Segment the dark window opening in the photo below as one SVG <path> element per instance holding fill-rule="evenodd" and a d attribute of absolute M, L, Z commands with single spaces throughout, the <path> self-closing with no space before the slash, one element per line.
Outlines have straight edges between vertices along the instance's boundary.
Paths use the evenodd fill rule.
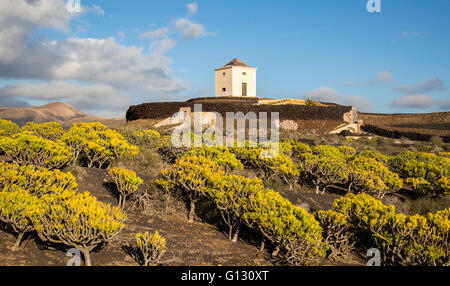
<path fill-rule="evenodd" d="M 225 92 L 226 92 L 226 88 L 222 88 L 222 91 Z"/>

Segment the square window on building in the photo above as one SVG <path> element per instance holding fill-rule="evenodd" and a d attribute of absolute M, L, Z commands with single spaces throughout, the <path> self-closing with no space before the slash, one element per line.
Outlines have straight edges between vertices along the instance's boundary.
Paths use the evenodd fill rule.
<path fill-rule="evenodd" d="M 242 73 L 244 76 L 248 74 L 245 72 Z"/>
<path fill-rule="evenodd" d="M 226 88 L 222 88 L 222 92 L 226 92 Z"/>

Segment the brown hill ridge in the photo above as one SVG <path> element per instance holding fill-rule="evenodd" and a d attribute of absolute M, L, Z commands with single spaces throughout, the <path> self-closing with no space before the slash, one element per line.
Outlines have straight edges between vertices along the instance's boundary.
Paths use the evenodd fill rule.
<path fill-rule="evenodd" d="M 70 127 L 73 122 L 92 122 L 97 121 L 101 122 L 109 127 L 115 127 L 125 122 L 125 119 L 111 119 L 89 115 L 77 109 L 69 104 L 61 102 L 55 102 L 44 105 L 35 107 L 12 108 L 10 107 L 0 107 L 0 118 L 13 121 L 20 126 L 22 126 L 29 122 L 41 123 L 46 122 L 56 122 L 60 123 L 65 127 Z"/>

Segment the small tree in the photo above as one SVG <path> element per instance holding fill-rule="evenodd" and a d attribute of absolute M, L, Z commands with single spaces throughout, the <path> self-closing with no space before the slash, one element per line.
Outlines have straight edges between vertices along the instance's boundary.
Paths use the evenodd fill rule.
<path fill-rule="evenodd" d="M 28 123 L 20 129 L 24 132 L 28 132 L 33 135 L 44 138 L 49 140 L 56 141 L 60 139 L 64 133 L 64 130 L 61 124 L 54 122 L 49 122 L 37 124 L 33 122 L 28 122 Z"/>
<path fill-rule="evenodd" d="M 65 245 L 76 248 L 83 253 L 86 266 L 91 266 L 90 252 L 98 246 L 108 243 L 124 226 L 124 222 L 127 214 L 120 209 L 98 201 L 97 199 L 86 192 L 85 193 L 68 196 L 58 196 L 52 195 L 43 196 L 43 200 L 47 204 L 43 212 L 33 219 L 34 224 L 39 236 L 42 240 Z"/>
<path fill-rule="evenodd" d="M 134 171 L 129 170 L 121 168 L 113 168 L 108 172 L 113 179 L 115 183 L 120 194 L 119 201 L 119 207 L 124 209 L 126 200 L 129 196 L 138 190 L 139 186 L 143 184 L 143 180 L 139 177 L 138 177 Z"/>
<path fill-rule="evenodd" d="M 221 214 L 223 220 L 229 228 L 228 238 L 233 242 L 237 242 L 241 226 L 244 221 L 242 217 L 248 210 L 250 197 L 265 188 L 261 180 L 257 178 L 252 179 L 240 176 L 230 175 L 231 176 L 219 177 L 214 177 L 212 187 L 208 189 L 207 194 L 214 202 Z"/>
<path fill-rule="evenodd" d="M 388 193 L 396 192 L 402 188 L 403 182 L 398 175 L 390 171 L 384 164 L 379 162 L 374 159 L 360 157 L 362 158 L 357 158 L 350 163 L 349 170 L 350 168 L 349 177 L 349 192 L 352 188 L 359 192 L 364 192 L 375 196 L 381 199 Z"/>
<path fill-rule="evenodd" d="M 300 156 L 300 167 L 305 176 L 305 179 L 310 181 L 316 186 L 316 193 L 318 193 L 321 189 L 323 194 L 330 185 L 338 183 L 342 184 L 348 181 L 347 161 L 337 148 L 330 146 L 318 146 L 313 149 L 313 153 L 305 153 Z"/>
<path fill-rule="evenodd" d="M 444 177 L 450 177 L 450 159 L 448 158 L 429 153 L 415 152 L 408 152 L 410 151 L 401 153 L 396 156 L 389 159 L 389 165 L 401 176 L 407 179 L 407 182 L 410 183 L 414 191 L 424 194 L 431 195 L 435 194 L 440 195 L 449 191 L 449 189 L 442 189 L 442 186 L 439 181 Z"/>
<path fill-rule="evenodd" d="M 78 185 L 74 176 L 70 172 L 66 173 L 59 170 L 48 170 L 44 168 L 27 165 L 22 166 L 16 163 L 0 162 L 0 172 L 3 176 L 0 176 L 0 190 L 6 187 L 17 186 L 27 191 L 32 195 L 39 197 L 45 194 L 57 194 L 66 191 L 77 191 Z"/>
<path fill-rule="evenodd" d="M 180 190 L 182 195 L 188 202 L 189 206 L 188 221 L 194 223 L 195 207 L 196 202 L 202 197 L 211 181 L 212 176 L 224 176 L 225 172 L 222 168 L 212 161 L 201 156 L 194 156 L 192 157 L 183 157 L 175 162 L 169 169 L 161 171 L 162 178 L 173 185 L 176 189 Z"/>
<path fill-rule="evenodd" d="M 354 237 L 352 225 L 348 221 L 345 215 L 336 212 L 332 210 L 326 211 L 320 211 L 315 214 L 315 218 L 320 224 L 323 230 L 324 241 L 328 248 L 328 257 L 333 260 L 341 260 L 344 256 L 349 254 L 353 250 L 356 241 Z"/>
<path fill-rule="evenodd" d="M 70 149 L 63 144 L 25 133 L 19 133 L 9 137 L 0 138 L 0 150 L 4 151 L 7 158 L 22 165 L 32 165 L 38 167 L 44 167 L 48 169 L 59 169 L 67 165 L 72 159 L 72 154 Z"/>
<path fill-rule="evenodd" d="M 229 152 L 227 148 L 209 147 L 203 147 L 201 148 L 195 148 L 187 152 L 184 156 L 202 156 L 213 161 L 224 168 L 224 170 L 228 173 L 234 170 L 239 169 L 243 169 L 243 166 L 240 160 L 239 161 L 233 153 Z"/>
<path fill-rule="evenodd" d="M 91 168 L 95 167 L 102 168 L 106 163 L 109 167 L 113 160 L 125 155 L 136 156 L 139 152 L 139 147 L 132 145 L 130 145 L 123 135 L 114 130 L 108 128 L 100 123 L 97 122 L 93 123 L 74 123 L 69 131 L 62 137 L 62 141 L 68 146 L 72 146 L 74 160 L 86 162 L 88 167 Z"/>
<path fill-rule="evenodd" d="M 20 132 L 20 128 L 14 122 L 7 120 L 0 119 L 0 137 L 5 136 L 9 137 Z"/>
<path fill-rule="evenodd" d="M 250 226 L 256 227 L 263 233 L 265 237 L 275 245 L 272 256 L 278 255 L 281 249 L 283 250 L 286 261 L 295 265 L 310 263 L 325 254 L 322 242 L 322 230 L 320 226 L 313 216 L 306 211 L 298 207 L 293 206 L 289 201 L 283 198 L 277 193 L 271 190 L 266 190 L 258 192 L 250 197 L 248 211 L 242 216 Z"/>
<path fill-rule="evenodd" d="M 143 266 L 158 265 L 160 259 L 166 250 L 166 239 L 159 235 L 158 230 L 153 234 L 149 234 L 148 232 L 142 233 L 137 233 L 135 237 L 137 242 L 138 249 L 139 249 L 143 259 Z"/>
<path fill-rule="evenodd" d="M 22 240 L 23 240 L 24 235 L 35 229 L 32 223 L 32 219 L 40 210 L 41 203 L 39 199 L 17 186 L 13 186 L 12 189 L 4 190 L 0 192 L 0 221 L 7 224 L 17 235 L 17 239 L 12 251 L 18 251 Z"/>

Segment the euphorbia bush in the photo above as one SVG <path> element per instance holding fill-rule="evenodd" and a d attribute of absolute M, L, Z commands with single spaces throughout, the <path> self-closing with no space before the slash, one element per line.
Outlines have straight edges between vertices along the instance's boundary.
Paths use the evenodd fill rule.
<path fill-rule="evenodd" d="M 325 255 L 325 249 L 322 240 L 322 230 L 319 224 L 312 215 L 305 210 L 295 206 L 276 192 L 271 190 L 264 190 L 250 196 L 248 211 L 242 216 L 250 226 L 257 227 L 265 237 L 276 246 L 271 255 L 276 256 L 281 250 L 286 262 L 295 265 L 317 263 L 317 259 Z"/>
<path fill-rule="evenodd" d="M 173 191 L 180 191 L 182 196 L 186 199 L 190 207 L 188 216 L 188 220 L 191 224 L 194 220 L 196 202 L 205 194 L 213 176 L 224 176 L 225 172 L 222 167 L 218 165 L 214 162 L 202 156 L 192 156 L 190 157 L 183 157 L 177 160 L 169 169 L 160 171 L 162 178 L 157 182 L 161 184 L 173 189 Z"/>
<path fill-rule="evenodd" d="M 229 239 L 234 242 L 237 242 L 239 234 L 240 228 L 243 222 L 243 215 L 248 211 L 250 196 L 254 195 L 258 192 L 263 190 L 264 186 L 261 180 L 257 178 L 253 178 L 253 179 L 235 175 L 221 177 L 215 176 L 212 181 L 212 185 L 206 192 L 207 196 L 211 198 L 220 212 L 223 220 L 229 228 Z"/>
<path fill-rule="evenodd" d="M 385 155 L 378 151 L 368 150 L 362 152 L 357 154 L 357 157 L 360 158 L 370 158 L 374 159 L 379 162 L 383 163 L 387 163 L 389 159 L 389 157 Z"/>
<path fill-rule="evenodd" d="M 113 179 L 115 183 L 120 194 L 119 203 L 120 208 L 124 209 L 126 200 L 129 196 L 138 190 L 139 186 L 143 184 L 143 180 L 135 174 L 136 172 L 129 170 L 121 168 L 115 168 L 111 169 L 108 173 Z"/>
<path fill-rule="evenodd" d="M 40 197 L 46 194 L 56 194 L 61 193 L 64 191 L 69 191 L 76 192 L 78 187 L 75 177 L 70 172 L 66 173 L 59 170 L 48 170 L 44 168 L 27 165 L 22 166 L 16 163 L 0 162 L 0 172 L 3 176 L 0 176 L 0 189 L 16 185 L 26 190 L 31 194 Z"/>
<path fill-rule="evenodd" d="M 161 157 L 163 161 L 170 163 L 174 163 L 177 159 L 181 158 L 188 150 L 188 148 L 182 147 L 176 147 L 172 144 L 172 140 L 171 136 L 163 136 L 161 140 L 160 144 L 158 147 L 158 152 Z"/>
<path fill-rule="evenodd" d="M 364 192 L 375 196 L 382 199 L 386 194 L 395 192 L 401 189 L 403 185 L 403 182 L 397 174 L 392 172 L 382 163 L 370 158 L 358 157 L 349 163 L 349 192 L 353 189 L 359 192 Z"/>
<path fill-rule="evenodd" d="M 0 119 L 0 137 L 5 136 L 11 136 L 20 132 L 20 127 L 19 129 L 18 125 L 11 121 L 7 120 Z"/>
<path fill-rule="evenodd" d="M 450 159 L 446 157 L 438 156 L 430 153 L 412 152 L 407 151 L 389 159 L 389 165 L 398 173 L 403 177 L 407 178 L 407 182 L 411 185 L 414 191 L 423 194 L 442 194 L 450 191 L 450 189 L 446 188 L 444 183 L 444 189 L 439 181 L 444 177 L 450 177 Z"/>
<path fill-rule="evenodd" d="M 154 234 L 149 234 L 148 232 L 142 233 L 137 233 L 135 236 L 138 248 L 142 256 L 143 260 L 143 266 L 149 266 L 158 264 L 162 256 L 166 250 L 166 239 L 164 238 L 156 231 Z"/>
<path fill-rule="evenodd" d="M 33 217 L 35 217 L 41 208 L 41 202 L 37 197 L 32 195 L 28 192 L 17 186 L 5 187 L 0 193 L 0 221 L 8 225 L 17 235 L 17 239 L 12 251 L 18 251 L 24 235 L 34 230 L 34 226 L 32 222 Z"/>
<path fill-rule="evenodd" d="M 43 196 L 42 199 L 45 203 L 45 206 L 40 214 L 32 219 L 36 230 L 41 240 L 64 245 L 76 248 L 82 252 L 87 266 L 91 266 L 90 252 L 99 245 L 103 245 L 109 242 L 124 226 L 124 222 L 126 218 L 126 213 L 119 208 L 101 202 L 87 192 L 80 194 L 72 195 L 61 199 L 61 196 L 49 195 Z"/>
<path fill-rule="evenodd" d="M 319 193 L 320 189 L 324 193 L 329 186 L 336 183 L 343 184 L 348 181 L 348 169 L 347 162 L 344 155 L 340 152 L 338 148 L 331 146 L 318 146 L 313 148 L 312 153 L 305 153 L 300 156 L 300 169 L 302 170 L 305 180 L 311 182 L 316 188 L 316 193 Z"/>
<path fill-rule="evenodd" d="M 44 138 L 49 140 L 56 141 L 60 139 L 64 133 L 64 129 L 63 129 L 62 125 L 56 122 L 49 122 L 37 124 L 33 122 L 28 122 L 28 123 L 20 129 L 24 132 L 28 132 L 33 135 Z"/>
<path fill-rule="evenodd" d="M 323 230 L 323 237 L 328 249 L 327 252 L 329 258 L 333 260 L 343 260 L 345 256 L 351 253 L 354 248 L 355 242 L 352 226 L 348 221 L 345 215 L 336 212 L 332 210 L 326 211 L 320 211 L 315 214 L 315 218 L 320 224 Z"/>
<path fill-rule="evenodd" d="M 450 228 L 449 209 L 425 216 L 416 215 L 410 216 L 395 213 L 395 206 L 385 206 L 381 202 L 366 194 L 349 194 L 344 197 L 334 201 L 333 210 L 345 215 L 349 223 L 354 227 L 355 237 L 359 246 L 365 248 L 376 247 L 382 252 L 382 256 L 386 264 L 415 265 L 442 265 L 448 263 L 450 250 L 449 243 L 449 232 Z"/>
<path fill-rule="evenodd" d="M 186 156 L 202 156 L 213 161 L 224 168 L 226 172 L 229 172 L 238 169 L 243 169 L 243 166 L 240 160 L 238 160 L 234 154 L 228 151 L 228 148 L 210 147 L 204 147 L 200 148 L 194 148 L 183 155 Z"/>
<path fill-rule="evenodd" d="M 154 130 L 148 130 L 130 129 L 126 129 L 121 131 L 121 132 L 128 141 L 129 142 L 134 145 L 140 146 L 144 146 L 148 148 L 156 148 L 161 142 L 161 137 L 160 133 Z"/>
<path fill-rule="evenodd" d="M 96 167 L 100 168 L 106 165 L 110 166 L 113 160 L 125 155 L 137 155 L 139 152 L 139 147 L 132 145 L 130 145 L 123 135 L 114 130 L 108 128 L 102 124 L 97 122 L 95 123 L 74 123 L 69 131 L 63 135 L 62 140 L 66 145 L 71 147 L 73 152 L 73 156 L 76 161 L 84 161 L 89 168 Z"/>
<path fill-rule="evenodd" d="M 25 133 L 19 133 L 9 137 L 0 138 L 0 150 L 4 151 L 6 156 L 10 160 L 23 165 L 31 165 L 39 167 L 44 167 L 48 169 L 59 169 L 67 165 L 72 159 L 72 154 L 70 148 L 61 143 L 53 141 Z"/>

